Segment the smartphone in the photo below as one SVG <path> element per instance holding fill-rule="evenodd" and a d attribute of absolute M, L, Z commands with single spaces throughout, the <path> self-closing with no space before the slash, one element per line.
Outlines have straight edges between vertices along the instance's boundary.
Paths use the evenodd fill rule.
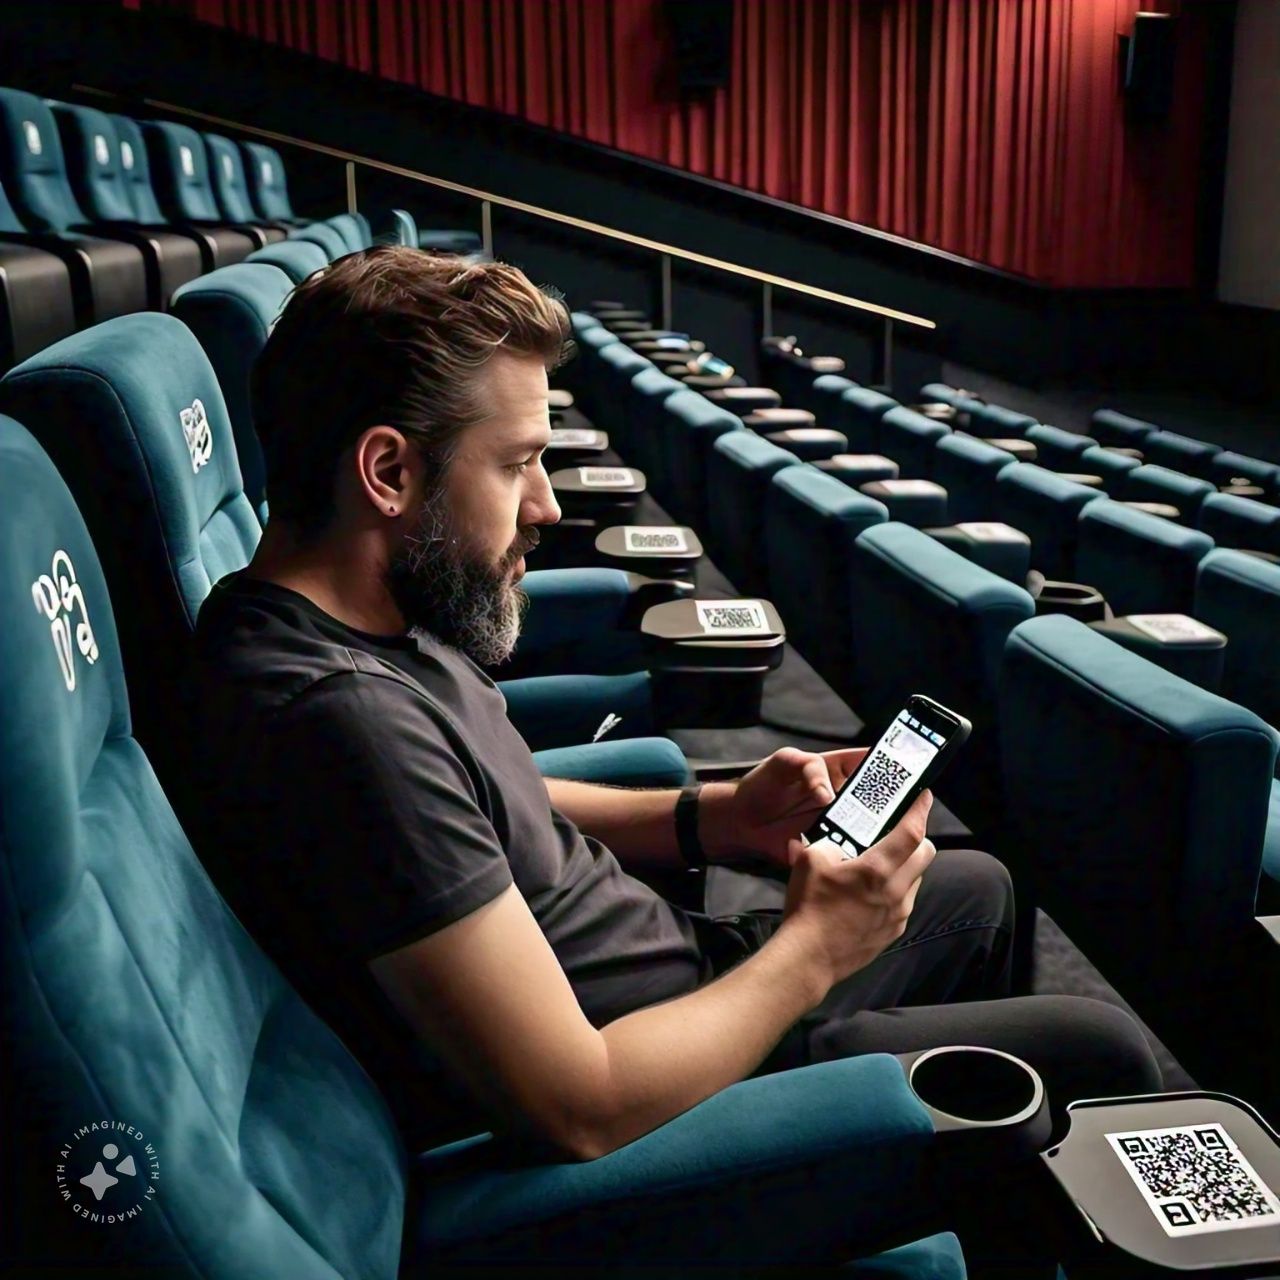
<path fill-rule="evenodd" d="M 703 352 L 696 357 L 692 363 L 696 373 L 707 375 L 732 376 L 734 372 L 734 367 L 724 360 L 709 352 Z"/>
<path fill-rule="evenodd" d="M 895 825 L 923 789 L 928 789 L 969 735 L 972 727 L 967 719 L 923 695 L 912 696 L 818 820 L 804 835 L 809 844 L 822 838 L 838 845 L 846 858 L 858 857 Z"/>

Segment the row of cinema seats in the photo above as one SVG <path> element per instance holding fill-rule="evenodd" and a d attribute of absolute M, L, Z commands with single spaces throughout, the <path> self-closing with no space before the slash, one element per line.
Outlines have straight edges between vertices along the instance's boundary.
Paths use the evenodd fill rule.
<path fill-rule="evenodd" d="M 277 150 L 258 142 L 241 142 L 172 122 L 135 119 L 85 106 L 45 100 L 20 90 L 0 88 L 0 369 L 6 369 L 79 328 L 138 310 L 167 310 L 174 291 L 207 271 L 252 257 L 274 262 L 296 278 L 330 260 L 372 244 L 370 221 L 361 213 L 346 213 L 315 221 L 296 217 L 290 201 L 284 165 Z M 419 231 L 408 211 L 394 210 L 395 234 L 398 241 L 467 254 L 480 250 L 479 238 L 467 231 Z"/>
<path fill-rule="evenodd" d="M 932 1123 L 894 1060 L 881 1055 L 762 1078 L 732 1087 L 635 1143 L 587 1165 L 518 1157 L 485 1135 L 429 1153 L 406 1152 L 377 1091 L 337 1038 L 313 1016 L 218 897 L 179 824 L 191 795 L 186 653 L 196 612 L 214 580 L 246 563 L 269 513 L 263 491 L 247 492 L 240 457 L 262 478 L 246 387 L 248 368 L 294 283 L 278 265 L 248 261 L 221 267 L 176 289 L 170 315 L 146 312 L 97 323 L 28 358 L 0 380 L 0 878 L 3 1032 L 7 1058 L 4 1263 L 21 1273 L 80 1274 L 103 1264 L 218 1280 L 326 1275 L 382 1280 L 457 1265 L 684 1265 L 707 1261 L 743 1271 L 794 1259 L 797 1242 L 839 1241 L 848 1257 L 874 1255 L 844 1274 L 961 1279 L 965 1270 L 955 1237 L 886 1229 L 901 1214 L 916 1213 L 933 1149 Z M 642 719 L 650 680 L 636 636 L 654 610 L 634 607 L 666 593 L 656 611 L 693 605 L 686 584 L 601 567 L 529 573 L 531 661 L 556 654 L 614 669 L 586 721 L 573 706 L 600 689 L 580 672 L 510 681 L 503 691 L 529 737 L 564 735 L 630 696 L 628 718 Z M 128 1222 L 81 1231 L 63 1202 L 24 1174 L 94 1117 L 129 1121 L 155 1143 L 163 1196 Z M 570 776 L 627 781 L 684 781 L 687 765 L 663 740 L 586 745 L 568 746 Z M 811 1185 L 840 1180 L 839 1221 L 816 1212 Z M 591 524 L 594 508 L 565 496 L 570 519 Z M 756 1211 L 759 1180 L 770 1182 L 769 1214 Z"/>
<path fill-rule="evenodd" d="M 1190 1016 L 1200 1028 L 1222 1022 L 1224 988 L 1278 989 L 1280 953 L 1257 917 L 1280 910 L 1280 809 L 1275 773 L 1280 708 L 1270 658 L 1280 619 L 1280 569 L 1268 554 L 1217 546 L 1203 529 L 1208 513 L 1247 504 L 1256 525 L 1280 513 L 1256 500 L 1217 494 L 1212 484 L 1127 457 L 1129 479 L 1145 470 L 1164 499 L 1200 500 L 1165 517 L 1110 496 L 1101 486 L 1067 478 L 833 374 L 811 371 L 806 442 L 834 446 L 814 462 L 782 447 L 760 407 L 784 408 L 780 393 L 744 385 L 709 387 L 693 367 L 688 335 L 672 334 L 667 349 L 686 357 L 657 368 L 639 346 L 662 338 L 618 325 L 612 306 L 573 315 L 581 362 L 574 389 L 626 458 L 643 464 L 648 485 L 667 509 L 695 528 L 712 557 L 740 590 L 769 595 L 797 648 L 874 729 L 915 692 L 926 692 L 972 719 L 975 734 L 942 783 L 942 798 L 1016 870 L 1024 900 L 1041 903 L 1160 1033 L 1181 1046 Z M 1003 440 L 1033 439 L 1038 425 L 987 405 L 982 430 L 999 430 Z M 884 488 L 859 477 L 870 456 L 926 488 Z M 1275 1020 L 1246 1020 L 1243 1052 L 1265 1059 Z M 1054 588 L 1062 578 L 1096 585 L 1097 622 L 1087 626 L 1080 598 Z"/>

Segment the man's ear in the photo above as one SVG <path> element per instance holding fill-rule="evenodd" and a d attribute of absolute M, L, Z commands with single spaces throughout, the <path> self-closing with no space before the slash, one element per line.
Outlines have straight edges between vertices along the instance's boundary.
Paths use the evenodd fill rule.
<path fill-rule="evenodd" d="M 354 449 L 355 472 L 360 493 L 378 514 L 392 519 L 404 514 L 411 504 L 419 470 L 417 453 L 399 430 L 389 426 L 380 425 L 367 429 L 356 441 Z"/>

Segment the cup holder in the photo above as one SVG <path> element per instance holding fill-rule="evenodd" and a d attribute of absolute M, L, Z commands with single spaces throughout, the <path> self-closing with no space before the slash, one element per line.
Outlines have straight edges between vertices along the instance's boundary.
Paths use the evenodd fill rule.
<path fill-rule="evenodd" d="M 1022 1060 L 994 1049 L 965 1046 L 948 1046 L 927 1051 L 915 1059 L 908 1070 L 908 1082 L 918 1098 L 938 1116 L 967 1127 L 1013 1126 L 1033 1118 L 1044 1102 L 1044 1086 L 1037 1072 Z"/>
<path fill-rule="evenodd" d="M 1085 623 L 1106 620 L 1106 604 L 1100 592 L 1086 584 L 1048 580 L 1044 580 L 1038 592 L 1033 591 L 1037 616 L 1048 614 L 1065 614 Z"/>

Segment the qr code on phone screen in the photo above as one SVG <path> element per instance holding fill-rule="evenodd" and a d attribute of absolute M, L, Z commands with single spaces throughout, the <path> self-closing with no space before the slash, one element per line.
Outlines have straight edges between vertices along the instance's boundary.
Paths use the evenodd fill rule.
<path fill-rule="evenodd" d="M 912 771 L 878 749 L 865 763 L 853 787 L 853 797 L 873 814 L 880 815 L 897 797 L 913 776 Z"/>
<path fill-rule="evenodd" d="M 1269 1186 L 1259 1176 L 1220 1123 L 1197 1126 L 1160 1129 L 1105 1135 L 1166 1234 L 1174 1237 L 1250 1227 L 1280 1225 L 1280 1202 Z"/>

